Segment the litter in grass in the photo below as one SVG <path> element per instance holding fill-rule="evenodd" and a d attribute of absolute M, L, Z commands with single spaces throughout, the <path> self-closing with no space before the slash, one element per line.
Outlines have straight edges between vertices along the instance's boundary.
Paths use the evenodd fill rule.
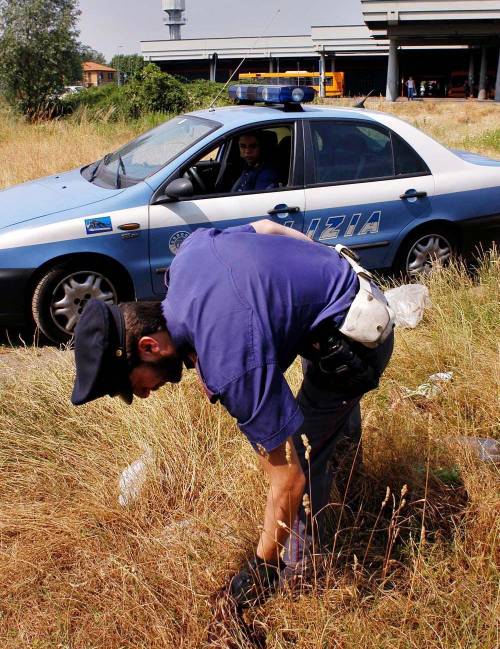
<path fill-rule="evenodd" d="M 457 436 L 459 437 L 447 438 L 447 443 L 451 446 L 458 446 L 469 451 L 481 461 L 498 465 L 500 465 L 500 442 L 492 438 L 475 437 Z"/>
<path fill-rule="evenodd" d="M 118 500 L 119 504 L 123 507 L 127 507 L 137 500 L 141 492 L 147 477 L 148 469 L 153 460 L 153 454 L 152 450 L 149 446 L 145 446 L 145 451 L 143 455 L 125 468 L 122 472 L 119 481 L 120 494 Z"/>
<path fill-rule="evenodd" d="M 453 377 L 453 372 L 438 372 L 429 376 L 426 382 L 423 383 L 414 389 L 403 387 L 404 394 L 404 398 L 423 397 L 427 399 L 431 399 L 437 396 L 443 389 L 445 383 L 451 381 Z"/>
<path fill-rule="evenodd" d="M 415 328 L 423 318 L 425 308 L 431 306 L 429 295 L 429 289 L 425 286 L 421 284 L 406 284 L 389 290 L 384 293 L 389 305 L 394 312 L 395 316 L 395 323 L 397 327 Z"/>

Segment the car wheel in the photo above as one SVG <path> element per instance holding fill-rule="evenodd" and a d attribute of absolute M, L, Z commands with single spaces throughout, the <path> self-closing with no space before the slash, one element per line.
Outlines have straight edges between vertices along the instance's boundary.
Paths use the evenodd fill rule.
<path fill-rule="evenodd" d="M 117 281 L 116 274 L 105 268 L 90 264 L 79 268 L 72 266 L 62 266 L 54 267 L 43 275 L 36 286 L 32 300 L 32 311 L 35 322 L 44 335 L 55 343 L 67 343 L 73 335 L 75 327 L 86 303 L 91 299 L 98 299 L 110 304 L 116 304 L 118 300 Z"/>
<path fill-rule="evenodd" d="M 437 267 L 446 266 L 457 252 L 457 244 L 456 239 L 451 232 L 445 230 L 440 228 L 436 228 L 426 232 L 420 232 L 413 235 L 405 243 L 401 249 L 395 266 L 397 271 L 410 278 L 416 276 L 429 274 Z"/>

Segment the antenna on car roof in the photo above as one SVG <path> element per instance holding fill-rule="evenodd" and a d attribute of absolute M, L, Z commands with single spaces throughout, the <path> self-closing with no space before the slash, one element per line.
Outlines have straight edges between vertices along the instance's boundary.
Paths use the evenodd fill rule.
<path fill-rule="evenodd" d="M 264 36 L 275 20 L 281 9 L 278 9 L 272 17 L 270 21 L 262 33 L 255 41 L 252 46 L 247 52 L 237 67 L 226 82 L 223 87 L 217 95 L 213 100 L 209 107 L 208 111 L 215 111 L 214 105 L 226 89 L 228 85 L 238 72 L 242 66 L 246 59 L 255 48 L 257 44 Z"/>
<path fill-rule="evenodd" d="M 367 99 L 374 93 L 374 89 L 372 89 L 363 99 L 354 106 L 354 108 L 365 109 L 365 105 L 364 105 Z"/>

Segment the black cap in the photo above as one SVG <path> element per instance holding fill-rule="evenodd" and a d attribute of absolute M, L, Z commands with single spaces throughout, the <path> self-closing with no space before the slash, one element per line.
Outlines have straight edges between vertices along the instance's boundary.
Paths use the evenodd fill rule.
<path fill-rule="evenodd" d="M 119 396 L 128 404 L 132 404 L 133 394 L 129 376 L 129 369 L 126 354 L 125 337 L 126 333 L 123 315 L 119 307 L 107 304 L 99 300 L 93 299 L 86 304 L 76 328 L 74 341 L 76 372 L 76 377 L 71 400 L 74 405 L 80 405 L 104 396 Z"/>

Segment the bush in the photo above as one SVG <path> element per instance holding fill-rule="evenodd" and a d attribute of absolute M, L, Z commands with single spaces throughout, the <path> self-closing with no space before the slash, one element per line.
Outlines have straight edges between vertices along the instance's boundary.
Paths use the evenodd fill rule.
<path fill-rule="evenodd" d="M 67 114 L 78 113 L 84 110 L 92 117 L 104 117 L 108 120 L 143 118 L 148 115 L 177 114 L 187 110 L 207 109 L 223 88 L 223 84 L 202 80 L 182 83 L 179 79 L 161 71 L 155 64 L 149 64 L 142 70 L 127 84 L 121 87 L 114 84 L 107 84 L 99 87 L 86 89 L 76 94 L 68 95 L 62 100 L 63 112 Z M 216 102 L 217 106 L 227 105 L 229 102 L 226 91 Z"/>
<path fill-rule="evenodd" d="M 84 90 L 78 93 L 66 96 L 62 101 L 63 113 L 77 113 L 84 110 L 92 116 L 102 117 L 105 113 L 107 120 L 143 118 L 148 115 L 177 114 L 187 110 L 195 110 L 207 108 L 222 90 L 223 84 L 202 80 L 183 83 L 176 78 L 159 70 L 154 64 L 150 64 L 137 74 L 127 85 L 119 87 L 114 83 Z M 216 102 L 217 106 L 228 105 L 229 101 L 225 91 Z"/>
<path fill-rule="evenodd" d="M 221 91 L 223 87 L 223 84 L 201 79 L 199 80 L 193 81 L 186 86 L 189 99 L 189 106 L 190 110 L 195 110 L 208 108 Z M 221 96 L 217 101 L 216 105 L 223 105 L 228 103 L 227 91 L 221 95 Z"/>
<path fill-rule="evenodd" d="M 164 73 L 154 64 L 149 64 L 144 68 L 123 89 L 128 101 L 129 116 L 136 118 L 147 113 L 163 112 L 176 114 L 185 110 L 189 102 L 189 97 L 183 85 L 171 75 Z"/>
<path fill-rule="evenodd" d="M 154 64 L 150 64 L 141 71 L 125 86 L 110 84 L 84 90 L 76 94 L 67 96 L 63 100 L 64 112 L 73 113 L 85 110 L 94 116 L 101 116 L 106 113 L 106 119 L 136 119 L 152 114 L 179 113 L 186 109 L 189 103 L 189 97 L 184 87 L 177 79 L 163 72 Z"/>
<path fill-rule="evenodd" d="M 116 119 L 123 119 L 129 116 L 129 109 L 128 100 L 122 88 L 114 84 L 107 84 L 99 87 L 92 87 L 74 94 L 68 95 L 62 99 L 62 103 L 65 113 L 69 114 L 85 110 L 89 111 L 91 115 L 107 113 L 109 118 Z"/>

